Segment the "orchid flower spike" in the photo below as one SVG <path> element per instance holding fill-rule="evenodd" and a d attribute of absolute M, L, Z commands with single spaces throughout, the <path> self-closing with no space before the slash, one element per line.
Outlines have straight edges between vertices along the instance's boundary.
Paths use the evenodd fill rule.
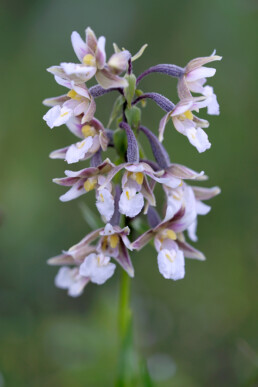
<path fill-rule="evenodd" d="M 97 217 L 87 206 L 85 219 L 92 230 L 82 240 L 60 254 L 49 259 L 48 264 L 61 266 L 55 278 L 55 284 L 58 288 L 65 289 L 71 297 L 81 296 L 87 284 L 93 283 L 99 285 L 103 284 L 115 274 L 116 266 L 125 271 L 129 277 L 134 278 L 134 267 L 129 252 L 135 249 L 136 253 L 153 240 L 156 252 L 158 268 L 163 277 L 175 281 L 185 277 L 185 258 L 193 258 L 201 261 L 205 259 L 204 254 L 188 243 L 187 239 L 197 242 L 197 227 L 198 215 L 207 215 L 212 208 L 203 202 L 221 193 L 218 187 L 207 188 L 194 185 L 208 178 L 203 171 L 198 172 L 181 164 L 171 161 L 174 156 L 164 139 L 164 133 L 167 123 L 171 119 L 176 130 L 188 138 L 189 142 L 201 153 L 210 148 L 211 144 L 203 128 L 209 127 L 209 122 L 194 115 L 206 107 L 208 114 L 219 114 L 219 106 L 212 87 L 206 84 L 206 78 L 214 76 L 217 70 L 204 66 L 210 62 L 222 59 L 214 53 L 210 57 L 197 58 L 189 62 L 184 68 L 174 64 L 159 64 L 148 68 L 137 77 L 134 73 L 135 62 L 144 52 L 146 44 L 133 56 L 125 49 L 120 49 L 114 44 L 114 52 L 107 61 L 105 46 L 106 40 L 104 36 L 97 38 L 92 29 L 87 27 L 84 41 L 75 30 L 71 36 L 72 45 L 80 63 L 63 62 L 58 66 L 54 66 L 47 68 L 58 84 L 68 89 L 67 93 L 57 97 L 46 99 L 43 103 L 51 108 L 43 117 L 50 128 L 65 125 L 76 138 L 71 144 L 51 152 L 50 158 L 62 160 L 68 164 L 83 163 L 82 169 L 65 170 L 65 177 L 52 179 L 59 185 L 68 187 L 68 191 L 60 196 L 62 203 L 78 198 L 86 201 L 91 190 L 94 195 Z M 162 74 L 177 79 L 179 101 L 176 105 L 165 96 L 153 90 L 145 92 L 138 88 L 142 79 L 153 73 Z M 159 123 L 154 121 L 149 129 L 144 124 L 140 106 L 144 107 L 148 99 L 166 113 Z M 97 100 L 102 97 L 107 98 L 118 94 L 108 118 L 101 121 L 95 117 Z M 140 142 L 145 135 L 153 154 L 149 159 L 145 153 L 145 146 Z M 94 78 L 97 82 L 89 88 L 86 83 Z M 108 122 L 106 127 L 102 122 Z M 191 94 L 198 93 L 198 97 Z"/>

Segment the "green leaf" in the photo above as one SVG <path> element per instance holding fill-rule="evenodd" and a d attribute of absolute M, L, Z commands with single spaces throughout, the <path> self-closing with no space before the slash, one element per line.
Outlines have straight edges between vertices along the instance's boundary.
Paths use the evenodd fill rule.
<path fill-rule="evenodd" d="M 103 227 L 103 223 L 101 221 L 100 217 L 93 212 L 84 202 L 80 202 L 79 206 L 82 212 L 83 217 L 86 222 L 92 230 L 95 230 L 99 228 Z"/>
<path fill-rule="evenodd" d="M 113 121 L 117 118 L 121 111 L 121 109 L 125 101 L 124 97 L 121 95 L 115 100 L 110 117 L 107 126 L 107 128 L 111 128 L 110 127 Z"/>
<path fill-rule="evenodd" d="M 140 123 L 141 119 L 141 111 L 138 107 L 134 106 L 130 107 L 132 108 L 128 108 L 125 110 L 125 114 L 129 125 L 130 125 L 132 129 L 137 129 Z"/>

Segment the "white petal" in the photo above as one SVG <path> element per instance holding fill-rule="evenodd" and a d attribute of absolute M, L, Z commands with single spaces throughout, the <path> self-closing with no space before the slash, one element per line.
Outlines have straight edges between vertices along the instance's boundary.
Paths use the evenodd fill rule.
<path fill-rule="evenodd" d="M 76 75 L 81 81 L 85 82 L 89 80 L 95 75 L 96 71 L 96 67 L 88 66 L 86 66 L 82 64 L 67 63 L 63 62 L 62 64 L 61 62 L 61 66 L 67 75 Z"/>
<path fill-rule="evenodd" d="M 71 285 L 73 281 L 72 280 L 71 271 L 72 269 L 66 266 L 60 268 L 55 278 L 55 286 L 59 288 L 66 289 L 68 289 Z"/>
<path fill-rule="evenodd" d="M 77 162 L 83 159 L 85 155 L 91 147 L 93 143 L 93 140 L 91 136 L 89 136 L 84 140 L 75 144 L 72 144 L 68 149 L 65 159 L 67 162 L 69 164 Z"/>
<path fill-rule="evenodd" d="M 196 128 L 191 128 L 186 131 L 186 135 L 190 143 L 194 146 L 195 146 L 199 153 L 201 153 L 210 148 L 211 147 L 211 143 L 209 142 L 207 134 L 200 128 L 194 129 Z"/>
<path fill-rule="evenodd" d="M 192 82 L 202 78 L 205 78 L 214 76 L 216 72 L 216 69 L 212 68 L 205 67 L 203 66 L 189 72 L 186 76 L 186 80 L 190 82 Z"/>
<path fill-rule="evenodd" d="M 129 217 L 134 217 L 140 213 L 144 205 L 144 199 L 142 194 L 140 193 L 136 193 L 136 191 L 132 189 L 128 188 L 124 189 L 120 197 L 119 204 L 119 212 Z"/>
<path fill-rule="evenodd" d="M 198 200 L 197 202 L 196 200 L 196 208 L 197 214 L 201 215 L 205 215 L 209 213 L 211 209 L 211 207 L 210 206 L 205 204 Z"/>
<path fill-rule="evenodd" d="M 104 215 L 105 220 L 108 221 L 112 218 L 114 211 L 114 199 L 112 195 L 108 189 L 104 188 L 104 189 L 99 190 L 97 196 L 97 200 L 96 205 L 98 210 L 103 217 Z"/>
<path fill-rule="evenodd" d="M 100 232 L 100 235 L 111 235 L 115 233 L 115 231 L 113 227 L 109 222 L 108 225 L 107 223 L 103 231 Z"/>
<path fill-rule="evenodd" d="M 203 88 L 203 94 L 207 97 L 208 101 L 208 114 L 213 115 L 218 115 L 220 114 L 220 110 L 216 95 L 214 92 L 212 87 L 211 86 L 207 86 Z"/>
<path fill-rule="evenodd" d="M 73 30 L 71 37 L 71 39 L 72 45 L 76 55 L 80 61 L 82 61 L 87 52 L 86 47 L 86 42 L 84 42 L 78 32 L 74 31 Z"/>
<path fill-rule="evenodd" d="M 189 238 L 193 241 L 196 242 L 198 239 L 196 232 L 197 230 L 197 219 L 195 219 L 195 221 L 189 226 L 187 230 Z"/>
<path fill-rule="evenodd" d="M 75 280 L 71 286 L 69 287 L 68 291 L 68 295 L 72 297 L 77 297 L 81 295 L 85 286 L 86 285 L 88 281 L 87 279 L 82 277 L 78 274 L 77 278 Z"/>
<path fill-rule="evenodd" d="M 185 274 L 185 267 L 184 256 L 181 250 L 170 250 L 164 249 L 159 252 L 158 257 L 158 265 L 160 273 L 167 279 L 171 279 L 176 280 L 184 278 Z"/>
<path fill-rule="evenodd" d="M 116 266 L 115 264 L 111 263 L 110 262 L 110 258 L 105 256 L 101 254 L 97 255 L 93 253 L 86 257 L 84 261 L 81 265 L 79 271 L 81 276 L 89 277 L 91 281 L 92 282 L 100 285 L 107 281 L 114 273 Z"/>
<path fill-rule="evenodd" d="M 60 126 L 65 123 L 70 119 L 73 114 L 72 110 L 64 108 L 60 108 L 60 106 L 55 106 L 49 110 L 43 117 L 49 127 L 51 128 L 55 127 Z"/>
<path fill-rule="evenodd" d="M 80 181 L 79 182 L 73 185 L 66 193 L 61 196 L 60 197 L 59 199 L 63 202 L 69 201 L 74 199 L 82 195 L 86 192 L 83 186 Z"/>

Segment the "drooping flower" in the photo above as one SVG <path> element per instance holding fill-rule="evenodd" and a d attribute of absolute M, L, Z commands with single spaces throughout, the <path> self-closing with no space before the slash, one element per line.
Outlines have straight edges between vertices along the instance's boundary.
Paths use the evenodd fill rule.
<path fill-rule="evenodd" d="M 90 282 L 100 285 L 105 283 L 114 273 L 116 265 L 110 262 L 110 258 L 100 254 L 91 253 L 90 255 L 86 256 L 84 260 L 80 266 L 71 268 L 64 266 L 60 268 L 55 278 L 55 285 L 60 288 L 68 290 L 68 295 L 73 297 L 77 297 L 81 295 L 83 291 L 85 286 Z"/>
<path fill-rule="evenodd" d="M 59 270 L 55 278 L 55 283 L 56 287 L 63 289 L 67 289 L 68 291 L 68 295 L 72 297 L 77 297 L 81 295 L 85 287 L 91 279 L 88 277 L 81 276 L 79 272 L 79 268 L 78 267 L 70 268 L 66 266 L 62 266 Z"/>
<path fill-rule="evenodd" d="M 164 137 L 164 133 L 165 127 L 169 119 L 171 118 L 176 129 L 180 133 L 186 136 L 191 144 L 201 153 L 210 148 L 211 144 L 208 139 L 207 135 L 202 128 L 206 128 L 209 126 L 209 122 L 205 120 L 199 118 L 194 115 L 191 111 L 197 111 L 206 104 L 205 100 L 196 99 L 188 99 L 182 100 L 177 104 L 173 110 L 165 115 L 160 122 L 159 129 L 159 140 L 163 141 Z"/>
<path fill-rule="evenodd" d="M 69 201 L 74 199 L 92 190 L 96 189 L 99 185 L 98 181 L 99 177 L 107 173 L 111 170 L 115 168 L 115 166 L 108 158 L 96 167 L 91 167 L 87 168 L 77 171 L 71 171 L 67 170 L 65 171 L 66 177 L 53 179 L 54 182 L 60 185 L 71 187 L 65 194 L 60 197 L 60 201 Z"/>
<path fill-rule="evenodd" d="M 211 207 L 203 203 L 200 199 L 200 195 L 198 195 L 198 191 L 199 187 L 194 187 L 190 186 L 184 182 L 182 185 L 174 189 L 165 186 L 163 187 L 166 193 L 167 199 L 167 206 L 166 211 L 165 220 L 171 219 L 181 208 L 185 208 L 184 219 L 187 219 L 188 225 L 187 230 L 189 238 L 193 241 L 197 241 L 196 228 L 197 230 L 197 215 L 206 215 L 210 211 Z M 220 189 L 217 187 L 210 188 L 201 188 L 201 193 L 204 189 L 205 195 L 203 200 L 210 199 L 220 193 Z"/>
<path fill-rule="evenodd" d="M 93 31 L 88 27 L 85 32 L 86 34 L 85 42 L 75 30 L 71 35 L 71 39 L 74 50 L 77 57 L 81 63 L 80 64 L 68 63 L 63 62 L 60 66 L 56 66 L 49 69 L 49 71 L 64 78 L 69 77 L 78 82 L 85 82 L 92 78 L 95 75 L 97 82 L 105 89 L 109 88 L 126 87 L 127 83 L 126 79 L 118 76 L 127 69 L 129 58 L 130 60 L 131 55 L 129 51 L 125 50 L 113 54 L 106 64 L 105 37 L 101 36 L 98 40 Z"/>
<path fill-rule="evenodd" d="M 100 121 L 95 118 L 88 122 L 82 125 L 80 117 L 73 117 L 66 123 L 69 129 L 69 130 L 82 140 L 76 143 L 66 147 L 51 152 L 50 157 L 54 159 L 65 159 L 67 162 L 69 164 L 77 162 L 81 160 L 86 160 L 92 157 L 100 148 L 104 151 L 107 149 L 108 143 L 109 140 L 104 127 Z"/>
<path fill-rule="evenodd" d="M 185 242 L 182 232 L 189 226 L 189 218 L 184 217 L 185 213 L 185 209 L 181 208 L 171 219 L 163 221 L 137 238 L 132 244 L 132 249 L 140 250 L 154 238 L 154 243 L 156 250 L 158 253 L 158 265 L 160 273 L 166 278 L 175 280 L 183 278 L 185 274 L 184 265 L 185 267 L 184 257 L 193 258 L 200 260 L 204 260 L 205 258 L 203 254 L 192 246 Z"/>
<path fill-rule="evenodd" d="M 132 277 L 134 276 L 134 271 L 128 251 L 132 247 L 128 238 L 130 231 L 128 227 L 122 229 L 118 226 L 113 226 L 108 223 L 105 227 L 95 230 L 83 238 L 80 242 L 73 246 L 68 251 L 64 251 L 61 255 L 51 258 L 47 261 L 51 265 L 61 265 L 62 267 L 59 271 L 55 280 L 56 286 L 64 289 L 68 289 L 68 294 L 75 297 L 81 294 L 86 284 L 90 281 L 94 283 L 101 284 L 113 275 L 115 269 L 115 265 L 109 261 L 111 257 L 115 259 L 128 274 Z M 72 269 L 66 265 L 76 265 Z"/>
<path fill-rule="evenodd" d="M 92 120 L 96 109 L 95 101 L 90 94 L 87 88 L 84 84 L 75 84 L 74 81 L 65 80 L 57 76 L 55 78 L 57 82 L 61 85 L 70 89 L 70 90 L 67 94 L 57 97 L 46 99 L 43 102 L 44 105 L 52 107 L 43 117 L 47 124 L 51 129 L 54 127 L 60 126 L 67 123 L 72 117 L 77 116 L 81 116 L 81 125 Z"/>
<path fill-rule="evenodd" d="M 191 60 L 186 66 L 184 70 L 184 74 L 179 77 L 178 84 L 178 94 L 180 99 L 184 99 L 191 98 L 191 92 L 199 93 L 206 97 L 206 105 L 208 109 L 207 112 L 212 115 L 219 115 L 219 107 L 216 96 L 211 86 L 204 86 L 207 77 L 211 77 L 215 75 L 217 69 L 213 68 L 205 67 L 204 65 L 213 61 L 221 60 L 223 58 L 221 56 L 215 55 L 215 51 L 211 56 L 206 57 L 202 57 Z"/>

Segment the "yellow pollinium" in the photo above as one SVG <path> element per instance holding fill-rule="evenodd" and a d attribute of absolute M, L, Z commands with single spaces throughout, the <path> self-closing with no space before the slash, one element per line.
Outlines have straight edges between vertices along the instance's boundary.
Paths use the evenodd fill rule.
<path fill-rule="evenodd" d="M 87 137 L 91 136 L 93 137 L 96 133 L 96 131 L 94 127 L 89 125 L 84 125 L 81 130 L 84 137 L 87 138 Z"/>
<path fill-rule="evenodd" d="M 88 66 L 95 66 L 96 63 L 95 58 L 94 56 L 90 54 L 86 54 L 83 59 L 83 63 Z"/>
<path fill-rule="evenodd" d="M 92 177 L 90 178 L 89 178 L 85 181 L 84 186 L 86 192 L 88 192 L 94 189 L 95 189 L 97 183 L 97 179 L 96 177 Z"/>
<path fill-rule="evenodd" d="M 193 116 L 194 117 L 191 111 L 189 110 L 188 110 L 181 115 L 183 115 L 185 119 L 193 120 Z"/>
<path fill-rule="evenodd" d="M 68 97 L 72 99 L 74 99 L 80 101 L 82 97 L 74 90 L 72 88 L 67 94 Z"/>
<path fill-rule="evenodd" d="M 140 185 L 142 185 L 144 178 L 144 174 L 141 172 L 135 172 L 137 173 L 133 173 L 129 176 L 134 180 Z"/>
<path fill-rule="evenodd" d="M 112 234 L 114 235 L 111 235 L 109 239 L 109 243 L 111 248 L 116 248 L 118 244 L 119 240 L 119 238 L 117 234 Z"/>
<path fill-rule="evenodd" d="M 177 238 L 176 233 L 172 230 L 166 230 L 166 234 L 165 232 L 167 238 L 174 240 L 178 239 Z"/>

